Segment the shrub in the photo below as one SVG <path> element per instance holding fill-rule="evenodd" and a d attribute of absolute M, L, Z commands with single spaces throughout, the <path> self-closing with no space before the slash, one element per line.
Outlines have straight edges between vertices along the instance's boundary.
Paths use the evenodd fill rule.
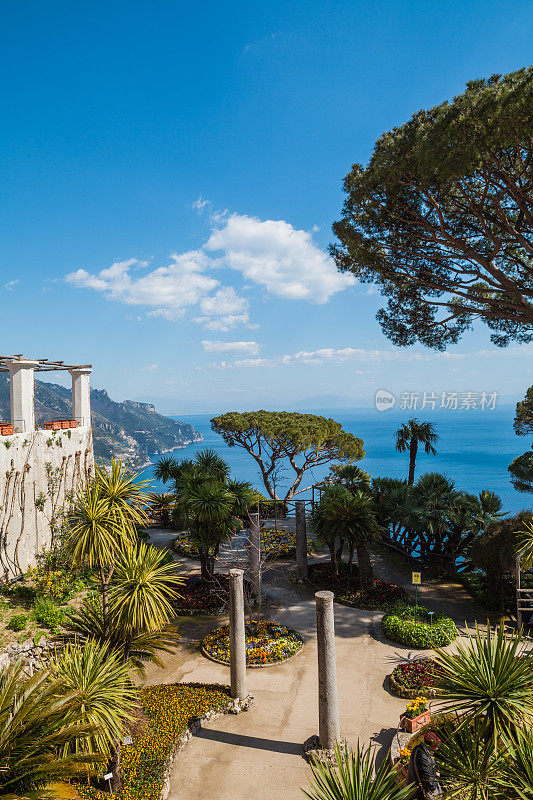
<path fill-rule="evenodd" d="M 56 629 L 65 622 L 65 613 L 62 609 L 57 607 L 49 598 L 38 598 L 35 604 L 34 614 L 37 622 L 39 624 L 50 629 Z"/>
<path fill-rule="evenodd" d="M 33 581 L 34 588 L 37 596 L 47 598 L 57 602 L 63 602 L 84 589 L 84 582 L 82 578 L 75 573 L 69 572 L 64 569 L 56 569 L 52 570 L 40 567 L 28 570 L 27 577 Z"/>
<path fill-rule="evenodd" d="M 27 618 L 25 614 L 17 614 L 12 616 L 8 624 L 8 628 L 14 631 L 21 631 L 25 629 L 27 622 Z"/>
<path fill-rule="evenodd" d="M 392 640 L 414 648 L 423 649 L 430 649 L 447 645 L 457 637 L 458 633 L 456 626 L 452 619 L 441 614 L 434 614 L 434 620 L 430 623 L 430 615 L 425 607 L 418 607 L 415 620 L 415 607 L 399 606 L 382 618 L 381 624 L 383 635 Z"/>

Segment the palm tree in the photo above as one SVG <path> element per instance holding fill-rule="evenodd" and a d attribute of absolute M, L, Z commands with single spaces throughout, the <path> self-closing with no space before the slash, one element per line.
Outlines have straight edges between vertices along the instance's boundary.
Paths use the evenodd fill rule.
<path fill-rule="evenodd" d="M 82 710 L 83 698 L 77 690 L 61 694 L 49 670 L 41 670 L 28 680 L 23 674 L 24 666 L 20 663 L 3 669 L 0 673 L 0 787 L 0 796 L 14 800 L 43 800 L 47 797 L 51 800 L 78 796 L 68 785 L 56 782 L 73 776 L 86 774 L 87 769 L 93 768 L 101 761 L 101 757 L 79 752 L 64 752 L 75 741 L 82 744 L 95 734 L 95 728 L 84 718 Z"/>
<path fill-rule="evenodd" d="M 371 589 L 373 584 L 373 571 L 368 546 L 377 539 L 378 528 L 375 518 L 372 497 L 358 490 L 354 492 L 342 485 L 333 485 L 324 491 L 319 502 L 312 513 L 311 521 L 316 534 L 329 546 L 334 574 L 338 574 L 339 561 L 345 541 L 349 548 L 348 568 L 351 572 L 354 549 L 357 554 L 361 584 L 366 589 Z M 336 549 L 336 541 L 340 541 L 340 546 Z"/>
<path fill-rule="evenodd" d="M 464 723 L 482 718 L 486 721 L 493 742 L 503 735 L 511 735 L 520 724 L 529 725 L 533 717 L 533 696 L 531 689 L 533 658 L 525 649 L 525 641 L 521 631 L 507 636 L 503 620 L 494 632 L 489 625 L 484 633 L 477 625 L 475 635 L 468 634 L 466 642 L 458 640 L 455 651 L 450 652 L 440 649 L 436 650 L 436 661 L 439 667 L 438 676 L 439 687 L 442 693 L 442 708 L 454 711 L 463 717 Z"/>
<path fill-rule="evenodd" d="M 331 468 L 331 472 L 334 480 L 343 484 L 353 491 L 358 490 L 368 494 L 371 492 L 371 479 L 369 474 L 356 465 L 351 464 L 345 465 L 337 465 Z"/>
<path fill-rule="evenodd" d="M 349 751 L 347 745 L 342 749 L 337 745 L 335 749 L 335 766 L 317 761 L 311 765 L 313 777 L 308 790 L 302 789 L 305 796 L 311 800 L 408 800 L 413 794 L 413 785 L 407 786 L 398 783 L 396 769 L 390 765 L 386 757 L 376 766 L 375 748 L 363 748 L 358 741 L 355 752 Z"/>
<path fill-rule="evenodd" d="M 207 449 L 197 453 L 193 462 L 189 462 L 185 468 L 181 469 L 175 480 L 177 492 L 176 506 L 189 527 L 191 541 L 198 551 L 203 580 L 213 581 L 215 560 L 221 544 L 233 534 L 239 524 L 238 517 L 245 514 L 248 506 L 254 502 L 254 494 L 249 483 L 229 480 L 229 467 L 214 451 Z"/>
<path fill-rule="evenodd" d="M 416 458 L 419 444 L 423 445 L 426 453 L 436 455 L 436 450 L 433 445 L 437 442 L 438 436 L 432 423 L 428 422 L 421 422 L 416 419 L 411 419 L 407 423 L 402 425 L 396 432 L 396 450 L 399 452 L 409 451 L 409 464 L 408 485 L 413 485 L 414 479 Z"/>
<path fill-rule="evenodd" d="M 154 474 L 156 480 L 166 483 L 174 477 L 174 474 L 177 463 L 176 459 L 170 456 L 162 456 L 155 465 Z"/>
<path fill-rule="evenodd" d="M 174 506 L 174 498 L 172 494 L 168 493 L 157 493 L 153 492 L 148 494 L 149 505 L 152 513 L 160 517 L 163 527 L 168 527 L 170 523 L 170 516 Z"/>
<path fill-rule="evenodd" d="M 524 568 L 531 568 L 533 565 L 533 520 L 530 512 L 522 512 L 521 516 L 527 518 L 521 522 L 523 522 L 521 529 L 517 531 L 517 536 L 519 537 L 518 546 L 518 555 Z"/>
<path fill-rule="evenodd" d="M 493 520 L 485 528 L 473 541 L 469 553 L 473 565 L 485 573 L 487 593 L 491 600 L 495 600 L 502 609 L 504 602 L 505 578 L 515 570 L 517 553 L 519 548 L 520 536 L 519 529 L 531 520 L 531 512 L 520 512 L 510 517 Z"/>

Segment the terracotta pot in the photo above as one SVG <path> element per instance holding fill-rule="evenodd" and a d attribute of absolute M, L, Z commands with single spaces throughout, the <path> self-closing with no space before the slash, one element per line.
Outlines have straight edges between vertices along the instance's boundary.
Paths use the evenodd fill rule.
<path fill-rule="evenodd" d="M 14 434 L 14 426 L 12 425 L 1 425 L 0 423 L 0 435 L 10 435 Z"/>
<path fill-rule="evenodd" d="M 78 422 L 77 420 L 69 420 L 69 428 L 77 428 L 79 423 Z"/>
<path fill-rule="evenodd" d="M 44 424 L 44 429 L 49 430 L 60 430 L 62 427 L 62 421 L 58 420 L 52 420 L 54 421 L 46 422 Z"/>
<path fill-rule="evenodd" d="M 414 733 L 425 725 L 430 722 L 431 717 L 429 709 L 416 717 L 410 718 L 404 715 L 400 716 L 400 724 L 403 730 L 409 733 Z"/>
<path fill-rule="evenodd" d="M 63 429 L 67 429 L 71 427 L 70 422 L 70 420 L 62 420 L 61 423 L 61 428 Z"/>

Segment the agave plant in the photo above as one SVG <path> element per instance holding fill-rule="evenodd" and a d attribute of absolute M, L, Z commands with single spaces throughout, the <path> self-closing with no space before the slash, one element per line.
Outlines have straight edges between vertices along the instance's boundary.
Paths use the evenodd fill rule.
<path fill-rule="evenodd" d="M 474 636 L 469 633 L 466 641 L 458 641 L 455 651 L 451 653 L 441 649 L 436 651 L 436 660 L 438 667 L 438 683 L 443 695 L 442 708 L 456 711 L 466 721 L 482 718 L 486 720 L 493 742 L 501 735 L 512 732 L 522 723 L 530 724 L 533 716 L 533 694 L 531 690 L 533 675 L 533 658 L 526 650 L 522 632 L 507 634 L 503 620 L 494 632 L 488 624 L 485 633 L 477 625 Z"/>
<path fill-rule="evenodd" d="M 317 761 L 311 765 L 313 776 L 308 789 L 301 790 L 309 800 L 406 800 L 414 794 L 414 786 L 400 785 L 397 781 L 397 771 L 384 759 L 376 768 L 375 748 L 363 748 L 358 741 L 355 752 L 349 751 L 346 744 L 342 749 L 338 744 L 335 749 L 335 766 Z"/>
<path fill-rule="evenodd" d="M 0 797 L 13 800 L 52 800 L 76 796 L 71 788 L 57 780 L 86 773 L 87 768 L 94 768 L 102 758 L 78 752 L 66 752 L 73 741 L 82 744 L 95 734 L 95 730 L 81 712 L 83 699 L 77 690 L 61 693 L 49 670 L 41 670 L 30 679 L 24 678 L 23 667 L 21 663 L 6 668 L 0 672 Z"/>

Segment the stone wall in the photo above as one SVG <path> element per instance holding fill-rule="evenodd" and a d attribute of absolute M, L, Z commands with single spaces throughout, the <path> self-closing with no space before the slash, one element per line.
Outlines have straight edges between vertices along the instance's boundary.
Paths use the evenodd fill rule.
<path fill-rule="evenodd" d="M 28 433 L 19 433 L 9 436 L 0 436 L 0 581 L 19 575 L 35 562 L 36 554 L 50 546 L 51 533 L 49 524 L 63 507 L 68 493 L 74 490 L 94 469 L 92 430 L 88 425 L 76 428 L 54 431 L 41 429 Z"/>

